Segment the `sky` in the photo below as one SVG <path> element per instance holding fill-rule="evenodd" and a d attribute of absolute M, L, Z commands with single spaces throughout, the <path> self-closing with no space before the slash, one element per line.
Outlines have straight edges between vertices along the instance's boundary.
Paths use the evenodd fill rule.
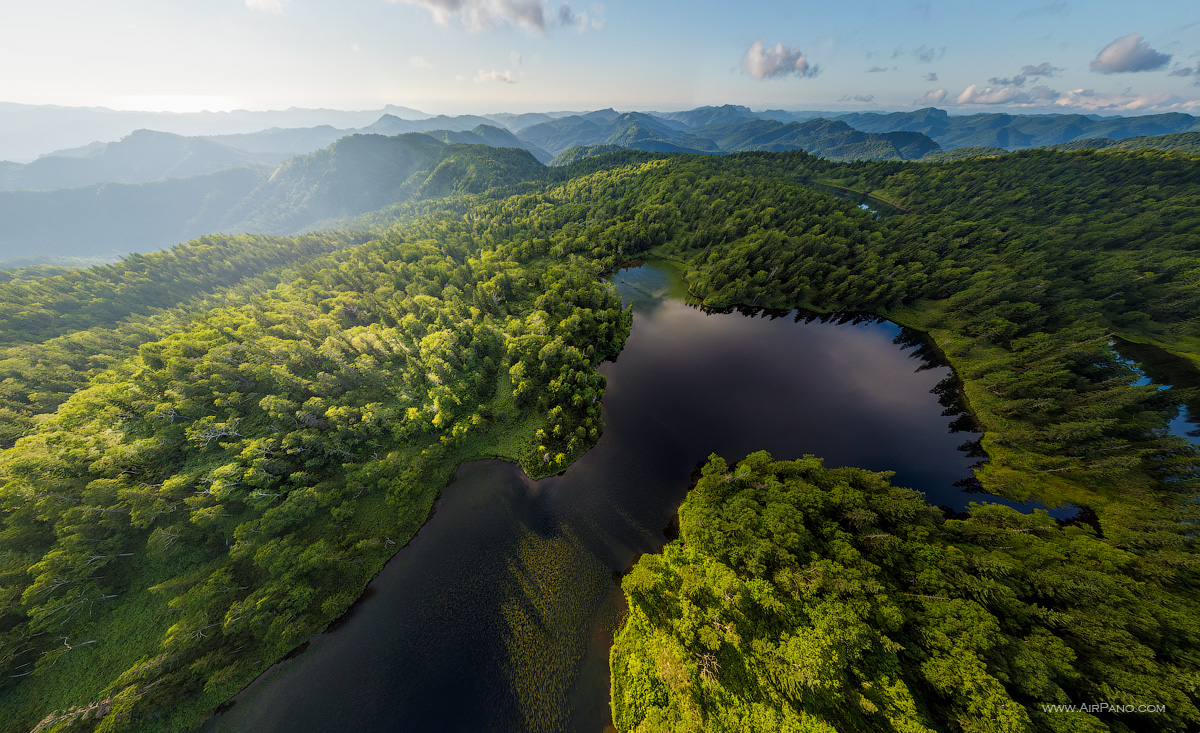
<path fill-rule="evenodd" d="M 762 110 L 903 110 L 935 105 L 959 115 L 981 111 L 1135 113 L 1178 111 L 1200 114 L 1200 4 L 1194 0 L 866 1 L 717 2 L 713 0 L 569 0 L 230 0 L 13 0 L 0 6 L 0 101 L 170 111 L 289 108 L 377 109 L 389 103 L 444 114 L 597 109 L 673 110 L 730 103 Z"/>

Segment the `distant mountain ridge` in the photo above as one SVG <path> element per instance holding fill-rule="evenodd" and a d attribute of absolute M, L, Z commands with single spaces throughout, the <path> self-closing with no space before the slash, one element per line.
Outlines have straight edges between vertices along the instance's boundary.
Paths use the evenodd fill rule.
<path fill-rule="evenodd" d="M 271 128 L 303 128 L 327 125 L 341 129 L 351 129 L 370 124 L 386 113 L 413 119 L 425 118 L 431 116 L 414 109 L 391 105 L 376 110 L 354 111 L 323 109 L 290 108 L 285 110 L 178 113 L 116 110 L 99 107 L 67 107 L 55 105 L 34 105 L 0 102 L 0 161 L 29 162 L 49 152 L 83 146 L 98 140 L 118 140 L 139 129 L 149 129 L 186 136 L 207 136 L 254 132 Z"/>
<path fill-rule="evenodd" d="M 594 148 L 613 145 L 654 152 L 718 153 L 754 150 L 777 151 L 798 149 L 835 160 L 911 160 L 942 150 L 937 144 L 922 134 L 913 132 L 867 133 L 855 129 L 843 122 L 820 119 L 787 122 L 757 118 L 744 107 L 701 108 L 669 119 L 644 113 L 578 115 L 549 121 L 525 129 L 518 136 L 557 154 L 578 148 Z"/>
<path fill-rule="evenodd" d="M 1003 113 L 986 113 L 963 116 L 951 116 L 945 110 L 926 108 L 912 112 L 847 114 L 836 117 L 857 129 L 870 132 L 912 131 L 925 134 L 946 150 L 965 147 L 999 147 L 1012 150 L 1054 145 L 1092 138 L 1120 139 L 1137 136 L 1155 136 L 1200 130 L 1200 118 L 1181 113 L 1169 113 L 1130 117 L 1102 117 L 1077 114 L 1055 115 L 1014 115 Z"/>
<path fill-rule="evenodd" d="M 277 154 L 247 152 L 205 138 L 185 137 L 169 133 L 138 129 L 119 141 L 106 144 L 98 148 L 88 145 L 92 154 L 75 156 L 53 155 L 45 156 L 24 165 L 11 163 L 0 168 L 0 190 L 47 190 L 83 187 L 103 182 L 126 183 L 140 183 L 171 178 L 183 178 L 211 173 L 231 168 L 251 166 L 275 166 L 285 157 Z"/>

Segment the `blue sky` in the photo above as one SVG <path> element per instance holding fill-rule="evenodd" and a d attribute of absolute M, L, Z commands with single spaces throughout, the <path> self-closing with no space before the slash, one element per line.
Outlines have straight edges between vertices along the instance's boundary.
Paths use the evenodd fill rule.
<path fill-rule="evenodd" d="M 450 0 L 44 0 L 34 3 L 5 3 L 0 12 L 0 101 L 165 110 L 309 107 L 372 109 L 390 103 L 442 114 L 596 108 L 663 110 L 727 103 L 796 110 L 910 109 L 931 104 L 959 113 L 982 111 L 1200 112 L 1200 2 L 1172 0 L 1127 1 L 873 2 L 858 0 L 811 2 L 624 1 Z"/>

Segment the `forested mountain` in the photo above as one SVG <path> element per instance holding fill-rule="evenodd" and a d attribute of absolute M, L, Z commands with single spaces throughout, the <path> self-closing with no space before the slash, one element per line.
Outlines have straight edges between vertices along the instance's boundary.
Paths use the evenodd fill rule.
<path fill-rule="evenodd" d="M 835 160 L 899 160 L 916 159 L 941 149 L 922 134 L 901 132 L 881 134 L 861 132 L 840 121 L 812 120 L 803 123 L 761 119 L 743 114 L 744 108 L 705 108 L 675 115 L 671 120 L 644 114 L 624 114 L 603 121 L 583 116 L 568 117 L 532 126 L 518 134 L 557 154 L 572 148 L 611 145 L 655 152 L 736 152 L 750 150 L 801 150 Z"/>
<path fill-rule="evenodd" d="M 659 112 L 653 113 L 658 117 L 683 123 L 688 127 L 701 127 L 709 125 L 728 124 L 737 124 L 752 120 L 764 119 L 757 113 L 753 112 L 750 108 L 740 105 L 724 105 L 720 106 L 707 106 L 679 112 Z"/>
<path fill-rule="evenodd" d="M 926 108 L 912 112 L 843 114 L 836 117 L 857 129 L 870 132 L 912 131 L 925 134 L 945 149 L 965 147 L 999 147 L 1011 150 L 1054 145 L 1089 138 L 1108 138 L 1119 139 L 1137 136 L 1154 136 L 1200 130 L 1200 119 L 1187 114 L 1173 113 L 1126 117 L 1102 117 L 1076 114 L 1054 115 L 1015 115 L 996 113 L 955 116 L 937 108 Z"/>
<path fill-rule="evenodd" d="M 1180 152 L 1192 154 L 1200 154 L 1200 131 L 1153 136 L 1136 136 L 1115 140 L 1111 138 L 1090 138 L 1054 146 L 1055 149 L 1066 150 L 1099 149 L 1128 150 L 1138 150 L 1149 149 Z"/>
<path fill-rule="evenodd" d="M 560 118 L 527 127 L 518 136 L 556 155 L 571 147 L 610 144 L 655 152 L 714 152 L 718 149 L 711 141 L 688 134 L 686 124 L 666 120 L 643 113 L 618 114 L 610 109 L 597 112 Z"/>
<path fill-rule="evenodd" d="M 613 144 L 603 144 L 605 145 L 583 146 L 575 146 L 567 149 L 555 157 L 548 165 L 553 166 L 561 166 L 566 165 L 594 156 L 617 151 L 625 149 L 620 146 Z"/>
<path fill-rule="evenodd" d="M 411 134 L 389 137 L 379 135 L 350 135 L 319 151 L 287 160 L 276 169 L 236 168 L 209 175 L 141 184 L 102 184 L 86 188 L 39 192 L 0 191 L 0 264 L 65 261 L 75 258 L 111 260 L 131 252 L 146 252 L 210 232 L 294 234 L 323 222 L 378 209 L 389 204 L 431 195 L 446 196 L 459 184 L 447 182 L 446 171 L 454 170 L 462 191 L 484 190 L 490 180 L 508 183 L 538 176 L 542 166 L 529 153 L 479 145 L 449 145 L 426 134 Z"/>
<path fill-rule="evenodd" d="M 578 113 L 573 112 L 517 113 L 495 113 L 487 115 L 488 118 L 510 130 L 516 133 L 530 126 Z"/>
<path fill-rule="evenodd" d="M 448 144 L 419 132 L 386 137 L 381 135 L 353 135 L 341 139 L 325 149 L 288 160 L 228 215 L 237 231 L 292 233 L 321 222 L 376 210 L 387 205 L 411 199 L 481 191 L 496 182 L 505 184 L 540 175 L 543 167 L 528 151 L 467 144 Z"/>
<path fill-rule="evenodd" d="M 712 139 L 721 150 L 730 151 L 762 150 L 767 151 L 801 150 L 832 160 L 914 160 L 940 151 L 939 146 L 923 134 L 910 132 L 866 133 L 854 129 L 843 122 L 819 119 L 801 123 L 797 122 L 786 123 L 769 120 L 746 121 L 734 124 L 715 124 L 695 129 L 694 133 Z"/>
<path fill-rule="evenodd" d="M 107 144 L 90 155 L 76 156 L 49 155 L 22 166 L 6 166 L 0 169 L 0 190 L 46 190 L 83 187 L 104 182 L 139 183 L 171 178 L 186 178 L 238 167 L 273 167 L 285 157 L 275 154 L 253 154 L 202 138 L 192 138 L 147 130 L 138 130 L 119 141 Z"/>
<path fill-rule="evenodd" d="M 540 163 L 547 164 L 555 157 L 551 154 L 531 143 L 522 140 L 507 130 L 496 127 L 492 125 L 482 124 L 468 131 L 434 130 L 426 133 L 449 144 L 472 144 L 500 148 L 516 148 L 529 151 Z"/>
<path fill-rule="evenodd" d="M 1165 151 L 1031 151 L 931 165 L 899 161 L 840 163 L 798 152 L 684 156 L 618 150 L 547 169 L 522 150 L 449 145 L 425 135 L 357 136 L 280 168 L 252 209 L 266 216 L 286 205 L 313 217 L 410 195 L 433 195 L 369 238 L 309 238 L 305 260 L 288 262 L 289 241 L 218 239 L 113 266 L 2 285 L 12 303 L 3 400 L 23 432 L 0 457 L 0 718 L 23 730 L 176 730 L 190 727 L 259 672 L 339 617 L 395 549 L 414 535 L 460 461 L 493 456 L 519 462 L 532 477 L 560 471 L 600 437 L 604 383 L 596 365 L 620 351 L 631 319 L 601 275 L 646 253 L 680 261 L 690 293 L 709 307 L 761 306 L 875 313 L 928 332 L 957 371 L 989 459 L 975 471 L 980 488 L 1011 499 L 1078 505 L 1091 519 L 1063 527 L 1045 515 L 990 508 L 952 519 L 874 473 L 752 456 L 733 470 L 713 459 L 681 514 L 682 544 L 642 561 L 625 582 L 631 612 L 613 655 L 613 717 L 620 730 L 833 730 L 863 725 L 902 730 L 1038 730 L 1039 703 L 1104 695 L 1168 708 L 1152 719 L 1101 713 L 1073 717 L 1091 730 L 1189 730 L 1200 724 L 1196 496 L 1200 455 L 1164 428 L 1180 395 L 1148 385 L 1111 348 L 1112 336 L 1153 344 L 1200 364 L 1197 158 Z M 49 364 L 96 341 L 116 344 L 107 359 L 80 362 L 87 383 L 59 378 Z M 876 194 L 903 212 L 881 218 L 808 185 L 810 181 Z M 153 286 L 174 255 L 187 271 L 209 272 L 178 297 Z M 170 309 L 158 331 L 138 315 L 150 307 Z M 240 285 L 239 270 L 263 273 Z M 236 260 L 240 240 L 253 256 Z"/>
<path fill-rule="evenodd" d="M 436 130 L 447 130 L 455 132 L 468 131 L 481 126 L 491 126 L 496 124 L 490 118 L 474 115 L 447 116 L 443 115 L 416 120 L 404 119 L 387 113 L 371 124 L 356 131 L 367 134 L 395 135 L 416 132 L 430 132 Z"/>

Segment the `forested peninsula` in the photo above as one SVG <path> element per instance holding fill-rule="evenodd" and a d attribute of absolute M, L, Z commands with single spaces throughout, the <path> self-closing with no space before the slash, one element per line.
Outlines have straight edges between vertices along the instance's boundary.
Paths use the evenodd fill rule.
<path fill-rule="evenodd" d="M 100 268 L 17 275 L 2 285 L 0 508 L 0 717 L 15 730 L 167 731 L 192 727 L 266 668 L 342 615 L 385 561 L 414 535 L 459 462 L 487 456 L 519 462 L 532 478 L 561 471 L 599 439 L 604 381 L 595 367 L 621 350 L 632 316 L 603 276 L 647 253 L 681 262 L 691 295 L 708 307 L 750 306 L 873 313 L 929 333 L 955 369 L 987 458 L 975 472 L 981 490 L 1009 498 L 1083 507 L 1086 520 L 1067 525 L 993 506 L 952 518 L 876 473 L 824 467 L 817 458 L 752 456 L 733 468 L 714 457 L 681 510 L 681 538 L 660 556 L 645 557 L 623 582 L 631 610 L 612 653 L 614 723 L 622 730 L 1188 730 L 1200 724 L 1200 595 L 1195 536 L 1198 451 L 1165 428 L 1184 392 L 1147 386 L 1110 345 L 1115 337 L 1155 346 L 1199 364 L 1200 176 L 1195 155 L 1159 150 L 1028 151 L 940 163 L 834 163 L 800 152 L 706 156 L 614 151 L 553 168 L 461 159 L 427 198 L 343 222 L 356 233 L 300 237 L 212 237 Z M 1046 716 L 1038 705 L 1064 701 L 1163 704 L 1162 714 Z M 877 195 L 901 208 L 881 217 L 812 183 Z M 163 278 L 186 274 L 188 286 L 162 289 Z"/>

